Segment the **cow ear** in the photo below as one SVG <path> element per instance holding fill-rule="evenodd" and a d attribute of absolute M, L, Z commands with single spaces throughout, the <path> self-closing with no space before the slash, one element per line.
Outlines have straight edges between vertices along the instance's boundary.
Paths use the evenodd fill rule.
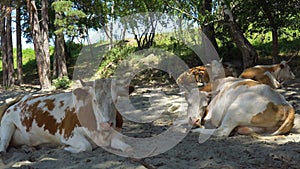
<path fill-rule="evenodd" d="M 129 85 L 129 95 L 134 92 L 135 89 L 134 86 Z"/>
<path fill-rule="evenodd" d="M 87 86 L 93 87 L 94 85 L 94 81 L 89 81 L 85 82 L 81 79 L 74 81 L 76 82 L 78 86 L 82 87 Z"/>
<path fill-rule="evenodd" d="M 221 57 L 221 59 L 219 61 L 221 64 L 223 60 L 223 57 Z"/>
<path fill-rule="evenodd" d="M 84 87 L 82 88 L 78 88 L 74 90 L 73 91 L 74 95 L 80 97 L 85 97 L 89 94 L 89 90 L 88 92 L 89 88 L 88 87 Z"/>

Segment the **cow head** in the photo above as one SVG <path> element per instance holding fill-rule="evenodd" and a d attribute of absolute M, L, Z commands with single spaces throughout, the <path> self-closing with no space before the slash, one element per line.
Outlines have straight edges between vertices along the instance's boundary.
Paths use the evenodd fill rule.
<path fill-rule="evenodd" d="M 89 113 L 95 115 L 81 115 L 80 110 L 78 114 L 80 123 L 84 126 L 91 126 L 93 123 L 89 122 L 94 120 L 92 118 L 96 119 L 97 123 L 96 125 L 94 124 L 93 127 L 89 127 L 87 128 L 100 129 L 110 129 L 110 127 L 116 127 L 116 116 L 117 112 L 115 104 L 118 96 L 126 96 L 134 91 L 134 86 L 124 85 L 122 81 L 118 81 L 111 78 L 105 79 L 98 79 L 94 81 L 84 82 L 80 81 L 82 87 L 77 88 L 73 92 L 76 97 L 78 105 L 75 106 L 79 108 L 88 104 L 93 107 L 93 113 Z M 78 98 L 79 99 L 83 100 L 84 97 L 85 103 L 78 104 Z M 89 116 L 90 120 L 87 119 Z"/>
<path fill-rule="evenodd" d="M 198 88 L 195 88 L 190 91 L 186 93 L 185 97 L 187 101 L 188 105 L 188 111 L 189 123 L 190 123 L 195 126 L 201 126 L 201 121 L 202 119 L 205 115 L 205 110 L 209 102 L 209 93 L 200 91 L 199 90 Z"/>
<path fill-rule="evenodd" d="M 295 77 L 295 76 L 292 72 L 289 65 L 288 64 L 289 61 L 282 61 L 279 65 L 280 69 L 278 70 L 276 79 L 280 82 L 283 83 L 288 80 L 290 79 L 294 79 Z"/>
<path fill-rule="evenodd" d="M 225 76 L 225 70 L 223 66 L 221 61 L 213 60 L 212 60 L 211 64 L 207 64 L 206 66 L 210 81 L 214 81 L 218 79 L 226 77 Z"/>

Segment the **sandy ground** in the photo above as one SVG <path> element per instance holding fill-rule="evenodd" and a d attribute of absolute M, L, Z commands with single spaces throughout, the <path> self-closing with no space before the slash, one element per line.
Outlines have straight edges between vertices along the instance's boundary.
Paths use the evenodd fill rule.
<path fill-rule="evenodd" d="M 0 169 L 9 168 L 71 168 L 79 168 L 83 169 L 96 168 L 122 168 L 131 169 L 155 168 L 164 169 L 175 168 L 179 169 L 196 168 L 291 168 L 300 168 L 300 114 L 300 106 L 299 108 L 300 97 L 299 93 L 300 89 L 300 79 L 297 79 L 284 89 L 279 90 L 285 95 L 287 100 L 295 107 L 297 115 L 294 128 L 292 132 L 286 136 L 277 139 L 265 140 L 260 140 L 247 136 L 234 136 L 226 138 L 211 138 L 201 144 L 198 143 L 198 133 L 193 133 L 189 132 L 176 146 L 165 152 L 151 157 L 140 159 L 119 156 L 109 152 L 100 147 L 96 148 L 91 152 L 84 152 L 77 154 L 72 154 L 61 149 L 61 147 L 55 147 L 48 145 L 39 146 L 34 148 L 25 146 L 21 147 L 10 147 L 7 153 L 1 154 L 0 165 Z M 151 97 L 154 104 L 161 105 L 162 110 L 158 119 L 148 123 L 135 123 L 126 119 L 122 133 L 125 135 L 133 138 L 138 137 L 142 138 L 149 137 L 153 137 L 165 132 L 170 128 L 170 122 L 178 117 L 182 110 L 178 105 L 184 106 L 185 104 L 177 91 L 170 88 L 160 88 L 169 99 L 159 100 L 155 103 L 155 97 Z M 138 86 L 136 91 L 131 98 L 132 104 L 140 109 L 144 108 L 149 109 L 149 93 L 151 89 Z M 1 95 L 1 99 L 17 93 L 15 92 L 6 92 L 2 91 Z M 149 145 L 144 145 L 146 150 Z"/>

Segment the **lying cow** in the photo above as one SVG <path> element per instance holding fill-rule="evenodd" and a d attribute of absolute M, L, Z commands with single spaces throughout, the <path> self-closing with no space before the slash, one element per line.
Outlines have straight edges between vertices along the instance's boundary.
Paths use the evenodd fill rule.
<path fill-rule="evenodd" d="M 258 134 L 279 135 L 287 133 L 291 130 L 294 124 L 295 112 L 292 106 L 286 101 L 284 97 L 269 86 L 250 79 L 245 79 L 230 77 L 216 80 L 212 85 L 217 92 L 217 93 L 206 108 L 207 113 L 204 118 L 205 124 L 205 128 L 194 129 L 193 131 L 205 134 L 211 134 L 217 136 L 229 136 L 234 131 L 240 134 Z"/>
<path fill-rule="evenodd" d="M 131 146 L 123 142 L 119 133 L 115 131 L 116 125 L 122 125 L 116 121 L 116 110 L 113 102 L 112 95 L 122 95 L 128 88 L 116 86 L 115 82 L 110 79 L 102 79 L 95 82 L 94 87 L 86 86 L 76 89 L 72 92 L 38 96 L 27 95 L 18 102 L 8 108 L 5 112 L 1 121 L 0 136 L 1 141 L 0 146 L 0 152 L 5 152 L 9 144 L 14 145 L 23 145 L 36 146 L 44 143 L 48 143 L 60 145 L 66 145 L 65 150 L 74 153 L 90 150 L 97 144 L 99 146 L 107 146 L 124 151 L 129 151 Z"/>
<path fill-rule="evenodd" d="M 230 67 L 229 66 L 225 67 L 218 61 L 214 60 L 211 64 L 207 64 L 206 66 L 201 66 L 193 67 L 184 72 L 177 78 L 176 82 L 181 86 L 185 85 L 186 86 L 193 88 L 191 85 L 197 83 L 201 83 L 206 84 L 210 82 L 210 80 L 216 80 L 214 79 L 219 78 L 221 77 L 216 77 L 215 75 L 221 76 L 222 78 L 225 77 L 231 76 L 235 77 L 237 76 L 234 72 L 234 70 Z M 217 73 L 213 71 L 218 71 L 218 73 Z"/>
<path fill-rule="evenodd" d="M 243 71 L 239 77 L 242 78 L 252 79 L 265 84 L 269 85 L 274 88 L 278 88 L 286 81 L 290 79 L 294 79 L 296 77 L 295 76 L 290 69 L 289 65 L 288 64 L 289 61 L 282 61 L 281 63 L 272 65 L 258 65 L 247 69 Z"/>

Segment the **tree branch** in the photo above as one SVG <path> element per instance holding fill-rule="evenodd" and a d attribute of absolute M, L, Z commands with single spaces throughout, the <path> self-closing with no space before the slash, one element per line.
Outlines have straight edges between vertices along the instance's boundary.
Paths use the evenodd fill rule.
<path fill-rule="evenodd" d="M 183 14 L 184 14 L 193 19 L 197 22 L 199 22 L 201 25 L 206 26 L 210 25 L 210 24 L 218 22 L 222 22 L 224 20 L 222 19 L 214 20 L 206 23 L 202 23 L 202 21 L 198 19 L 199 18 L 193 16 L 187 12 L 178 8 L 171 6 L 166 2 L 167 6 Z"/>
<path fill-rule="evenodd" d="M 183 14 L 184 14 L 193 19 L 196 20 L 196 21 L 201 23 L 201 21 L 197 18 L 193 16 L 187 12 L 178 8 L 172 6 L 168 4 L 169 3 L 165 1 L 165 2 L 167 5 L 169 7 Z"/>

